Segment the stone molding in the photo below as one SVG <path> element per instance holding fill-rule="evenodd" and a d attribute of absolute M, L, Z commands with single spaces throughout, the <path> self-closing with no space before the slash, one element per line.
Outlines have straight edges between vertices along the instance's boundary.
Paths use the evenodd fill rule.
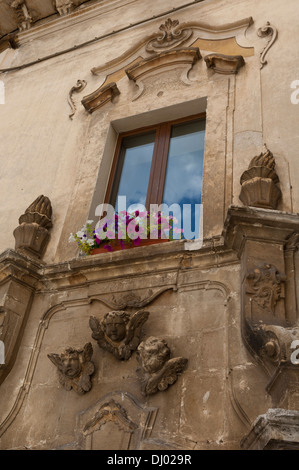
<path fill-rule="evenodd" d="M 120 94 L 120 92 L 116 84 L 117 83 L 112 82 L 105 86 L 99 88 L 90 94 L 84 97 L 81 101 L 84 107 L 90 114 L 102 107 L 109 102 L 113 102 L 113 99 Z"/>
<path fill-rule="evenodd" d="M 232 56 L 222 54 L 218 54 L 214 53 L 215 54 L 210 54 L 204 57 L 207 67 L 211 69 L 216 73 L 228 75 L 233 74 L 237 74 L 240 68 L 244 66 L 245 62 L 243 56 L 240 55 Z"/>
<path fill-rule="evenodd" d="M 190 85 L 191 83 L 188 78 L 188 74 L 195 63 L 201 59 L 201 55 L 198 48 L 182 48 L 164 52 L 162 52 L 146 59 L 140 61 L 127 69 L 126 68 L 126 73 L 129 79 L 134 81 L 138 87 L 138 91 L 131 100 L 134 101 L 140 97 L 145 92 L 147 81 L 151 81 L 155 80 L 155 75 L 162 72 L 167 72 L 169 76 L 173 72 L 180 74 L 180 80 L 186 85 Z"/>
<path fill-rule="evenodd" d="M 269 409 L 265 414 L 258 416 L 248 434 L 241 440 L 241 446 L 243 450 L 299 450 L 299 412 L 294 410 L 276 409 Z"/>

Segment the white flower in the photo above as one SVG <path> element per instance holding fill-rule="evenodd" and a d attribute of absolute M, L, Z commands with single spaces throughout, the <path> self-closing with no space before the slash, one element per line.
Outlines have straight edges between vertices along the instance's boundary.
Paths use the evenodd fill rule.
<path fill-rule="evenodd" d="M 94 243 L 94 239 L 87 239 L 87 242 L 91 247 Z"/>
<path fill-rule="evenodd" d="M 90 225 L 93 223 L 93 220 L 89 220 L 86 222 L 86 226 L 87 224 Z"/>
<path fill-rule="evenodd" d="M 84 237 L 85 233 L 82 229 L 80 232 L 79 230 L 76 234 L 76 236 L 82 239 Z"/>
<path fill-rule="evenodd" d="M 68 240 L 70 242 L 68 243 L 75 242 L 76 241 L 73 234 L 71 233 Z"/>

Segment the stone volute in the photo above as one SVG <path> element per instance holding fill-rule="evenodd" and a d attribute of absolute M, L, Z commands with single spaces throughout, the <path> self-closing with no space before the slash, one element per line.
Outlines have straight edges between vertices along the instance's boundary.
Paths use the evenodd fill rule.
<path fill-rule="evenodd" d="M 38 258 L 42 258 L 48 243 L 50 236 L 49 230 L 52 228 L 52 207 L 49 198 L 42 195 L 40 195 L 26 210 L 19 219 L 19 225 L 13 232 L 15 239 L 15 249 Z"/>
<path fill-rule="evenodd" d="M 265 151 L 252 159 L 247 170 L 242 175 L 240 181 L 241 187 L 240 200 L 247 206 L 259 207 L 267 209 L 276 209 L 280 198 L 281 198 L 281 192 L 277 184 L 279 181 L 278 175 L 275 171 L 275 160 L 272 153 L 265 147 Z"/>

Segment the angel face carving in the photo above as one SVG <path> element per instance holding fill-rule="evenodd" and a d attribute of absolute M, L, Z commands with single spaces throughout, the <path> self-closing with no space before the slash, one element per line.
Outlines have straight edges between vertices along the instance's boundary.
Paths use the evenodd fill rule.
<path fill-rule="evenodd" d="M 94 365 L 91 359 L 93 353 L 93 349 L 91 343 L 87 343 L 82 350 L 78 350 L 71 348 L 66 349 L 62 354 L 48 354 L 48 357 L 55 366 L 58 368 L 59 380 L 62 386 L 67 390 L 74 389 L 79 394 L 83 394 L 91 389 L 91 382 L 90 377 L 93 373 L 95 369 Z"/>
<path fill-rule="evenodd" d="M 130 316 L 123 311 L 112 311 L 105 315 L 103 323 L 105 330 L 106 335 L 113 341 L 120 341 L 124 339 L 126 335 L 127 330 L 126 326 L 130 319 Z"/>
<path fill-rule="evenodd" d="M 101 321 L 94 317 L 90 317 L 89 325 L 92 331 L 92 336 L 97 342 L 100 347 L 110 352 L 119 360 L 128 360 L 134 350 L 138 347 L 140 340 L 141 328 L 149 316 L 149 312 L 141 310 L 131 315 L 124 311 L 116 311 L 108 312 Z"/>
<path fill-rule="evenodd" d="M 137 358 L 139 365 L 137 373 L 141 381 L 141 390 L 144 395 L 150 395 L 160 391 L 166 390 L 169 386 L 176 382 L 178 376 L 184 369 L 188 361 L 186 358 L 180 357 L 170 359 L 170 350 L 165 340 L 154 337 L 149 337 L 148 339 L 140 344 L 137 350 Z"/>
<path fill-rule="evenodd" d="M 151 374 L 158 372 L 162 368 L 165 363 L 170 357 L 170 350 L 165 341 L 165 340 L 153 337 L 151 337 L 145 342 L 141 343 L 138 349 L 139 358 L 142 365 L 143 369 L 146 373 Z"/>

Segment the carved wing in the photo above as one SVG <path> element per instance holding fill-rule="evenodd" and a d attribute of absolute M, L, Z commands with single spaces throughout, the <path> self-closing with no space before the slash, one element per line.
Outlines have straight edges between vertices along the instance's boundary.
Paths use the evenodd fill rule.
<path fill-rule="evenodd" d="M 83 361 L 85 362 L 89 362 L 91 360 L 93 352 L 93 348 L 91 343 L 89 342 L 90 343 L 86 343 L 83 349 Z"/>
<path fill-rule="evenodd" d="M 136 330 L 138 330 L 147 320 L 149 316 L 149 312 L 147 311 L 142 310 L 135 312 L 131 317 L 128 323 L 127 328 L 127 334 L 125 340 L 125 344 L 127 344 L 134 338 Z"/>
<path fill-rule="evenodd" d="M 99 320 L 96 317 L 92 316 L 91 316 L 89 320 L 89 325 L 92 331 L 92 338 L 95 338 L 93 339 L 98 340 L 102 338 L 103 336 L 104 335 L 102 330 L 101 329 Z"/>
<path fill-rule="evenodd" d="M 48 356 L 48 357 L 55 366 L 59 369 L 61 368 L 62 364 L 61 358 L 60 355 L 54 353 L 46 355 Z"/>
<path fill-rule="evenodd" d="M 160 379 L 158 384 L 158 388 L 160 391 L 165 390 L 177 380 L 178 376 L 184 369 L 188 361 L 188 359 L 181 357 L 176 357 L 178 358 L 173 358 L 167 361 L 162 370 L 160 374 Z"/>

